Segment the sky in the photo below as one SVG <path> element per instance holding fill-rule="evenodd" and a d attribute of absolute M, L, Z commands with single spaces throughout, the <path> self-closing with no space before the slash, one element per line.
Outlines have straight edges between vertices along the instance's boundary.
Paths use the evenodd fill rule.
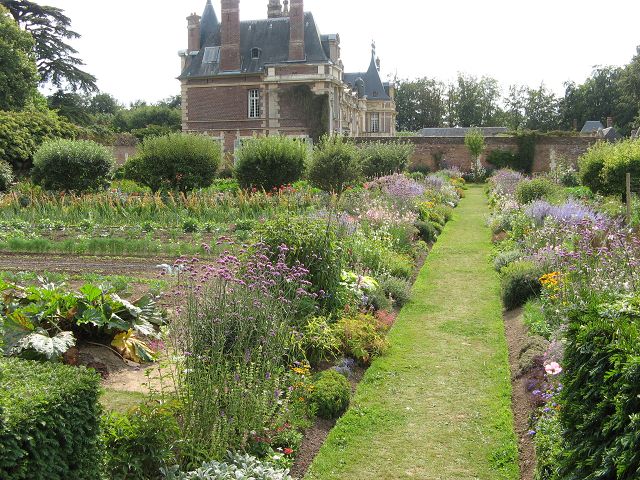
<path fill-rule="evenodd" d="M 446 80 L 454 79 L 459 71 L 478 76 L 487 75 L 498 79 L 505 91 L 510 84 L 539 86 L 542 82 L 561 96 L 565 80 L 583 82 L 596 65 L 624 65 L 630 61 L 640 43 L 640 1 L 616 2 L 614 9 L 608 9 L 600 0 L 447 0 L 305 0 L 305 11 L 312 11 L 322 34 L 340 33 L 342 56 L 346 71 L 365 71 L 370 61 L 371 41 L 375 40 L 384 78 L 410 79 L 424 76 Z M 191 12 L 202 13 L 207 0 L 112 0 L 105 2 L 90 0 L 36 0 L 40 3 L 63 8 L 72 21 L 72 28 L 83 36 L 72 43 L 86 64 L 85 70 L 97 77 L 99 88 L 126 104 L 138 100 L 153 102 L 179 93 L 180 60 L 177 53 L 187 46 L 187 17 Z M 268 0 L 240 0 L 241 20 L 266 18 Z M 220 0 L 214 0 L 214 6 L 220 19 Z"/>

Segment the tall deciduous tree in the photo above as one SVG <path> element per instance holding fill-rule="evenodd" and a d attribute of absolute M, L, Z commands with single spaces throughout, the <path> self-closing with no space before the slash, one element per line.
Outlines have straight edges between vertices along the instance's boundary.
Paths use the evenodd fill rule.
<path fill-rule="evenodd" d="M 455 95 L 455 101 L 450 102 L 455 113 L 447 115 L 455 120 L 457 125 L 462 127 L 479 126 L 490 126 L 493 122 L 500 110 L 500 101 L 501 97 L 499 85 L 496 79 L 489 77 L 483 77 L 479 78 L 469 75 L 459 74 L 455 88 L 451 89 L 451 94 Z"/>
<path fill-rule="evenodd" d="M 8 13 L 4 7 L 0 6 L 0 110 L 18 110 L 24 107 L 30 97 L 34 95 L 38 80 L 37 72 L 32 52 L 34 43 L 32 37 L 27 33 L 22 31 Z"/>
<path fill-rule="evenodd" d="M 81 36 L 71 29 L 71 19 L 65 15 L 63 10 L 55 7 L 43 6 L 28 0 L 0 0 L 0 4 L 5 6 L 19 25 L 31 34 L 35 41 L 35 50 L 38 72 L 43 83 L 49 82 L 60 89 L 67 84 L 73 91 L 80 90 L 87 92 L 97 91 L 96 78 L 79 68 L 85 64 L 76 56 L 77 50 L 67 43 L 67 40 L 79 38 Z"/>
<path fill-rule="evenodd" d="M 433 79 L 425 78 L 421 78 L 411 81 L 406 80 L 399 82 L 396 97 L 396 103 L 398 114 L 397 120 L 399 131 L 416 131 L 423 128 L 438 127 L 442 126 L 445 113 L 445 87 L 443 83 Z"/>

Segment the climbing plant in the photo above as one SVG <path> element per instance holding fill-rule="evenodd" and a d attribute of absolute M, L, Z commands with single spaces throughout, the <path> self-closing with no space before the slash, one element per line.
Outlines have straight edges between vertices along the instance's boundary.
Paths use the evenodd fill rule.
<path fill-rule="evenodd" d="M 301 116 L 301 119 L 309 129 L 309 134 L 315 143 L 323 136 L 328 133 L 329 118 L 330 112 L 328 95 L 324 94 L 320 95 L 315 94 L 308 85 L 299 85 L 289 88 L 284 95 L 287 96 Z"/>

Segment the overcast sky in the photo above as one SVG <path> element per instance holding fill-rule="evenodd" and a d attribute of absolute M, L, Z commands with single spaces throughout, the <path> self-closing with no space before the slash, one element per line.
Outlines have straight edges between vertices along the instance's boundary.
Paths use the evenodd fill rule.
<path fill-rule="evenodd" d="M 636 45 L 640 45 L 640 1 L 611 2 L 612 9 L 599 0 L 447 0 L 305 0 L 305 11 L 312 11 L 323 34 L 339 33 L 341 37 L 342 57 L 347 71 L 360 71 L 368 68 L 371 41 L 375 39 L 384 77 L 396 75 L 400 78 L 435 77 L 445 80 L 454 78 L 458 72 L 492 76 L 498 79 L 504 89 L 514 83 L 536 86 L 543 82 L 561 95 L 565 80 L 583 81 L 596 65 L 624 65 L 634 56 Z M 83 37 L 73 43 L 86 63 L 86 70 L 97 77 L 99 88 L 126 103 L 140 99 L 152 102 L 179 93 L 179 51 L 187 46 L 186 17 L 192 12 L 202 13 L 206 0 L 112 0 L 105 2 L 90 0 L 36 0 L 40 3 L 62 8 L 72 20 L 72 27 Z M 240 0 L 241 20 L 265 18 L 268 0 Z M 220 18 L 220 0 L 214 0 L 214 6 Z"/>

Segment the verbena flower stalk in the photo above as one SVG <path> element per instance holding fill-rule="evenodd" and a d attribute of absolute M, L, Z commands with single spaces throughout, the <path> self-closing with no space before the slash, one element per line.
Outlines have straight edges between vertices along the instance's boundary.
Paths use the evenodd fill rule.
<path fill-rule="evenodd" d="M 227 449 L 243 449 L 251 435 L 261 431 L 273 422 L 286 408 L 288 396 L 285 379 L 288 364 L 293 361 L 292 351 L 294 334 L 291 327 L 301 302 L 308 297 L 308 272 L 301 264 L 289 268 L 284 261 L 287 246 L 282 245 L 277 261 L 271 261 L 263 244 L 241 249 L 239 256 L 225 254 L 213 265 L 202 265 L 196 260 L 180 260 L 185 276 L 177 293 L 178 299 L 185 302 L 186 308 L 178 311 L 172 326 L 173 346 L 179 357 L 175 367 L 175 379 L 182 415 L 183 438 L 187 439 L 186 456 L 193 460 L 221 458 Z"/>

